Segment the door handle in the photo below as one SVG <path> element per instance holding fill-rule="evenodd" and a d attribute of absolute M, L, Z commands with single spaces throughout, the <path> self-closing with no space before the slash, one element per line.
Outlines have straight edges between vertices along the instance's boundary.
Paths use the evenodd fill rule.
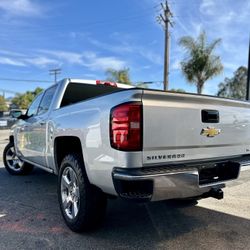
<path fill-rule="evenodd" d="M 22 127 L 21 126 L 20 131 L 22 131 L 26 130 L 29 126 L 26 125 Z"/>
<path fill-rule="evenodd" d="M 202 122 L 205 123 L 219 123 L 219 111 L 215 110 L 202 110 L 201 114 L 202 118 Z"/>

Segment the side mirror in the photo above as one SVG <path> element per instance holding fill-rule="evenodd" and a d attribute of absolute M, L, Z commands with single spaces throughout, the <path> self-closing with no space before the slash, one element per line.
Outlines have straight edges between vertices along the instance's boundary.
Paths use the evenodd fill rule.
<path fill-rule="evenodd" d="M 20 111 L 16 111 L 11 113 L 12 118 L 17 118 L 21 116 L 22 114 L 22 112 Z"/>

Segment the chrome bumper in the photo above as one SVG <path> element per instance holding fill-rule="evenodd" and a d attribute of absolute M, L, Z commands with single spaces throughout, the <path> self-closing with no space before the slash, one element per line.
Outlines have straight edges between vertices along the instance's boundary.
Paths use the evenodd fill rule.
<path fill-rule="evenodd" d="M 237 179 L 239 175 L 241 165 L 239 161 L 225 160 L 224 161 L 204 163 L 197 163 L 179 166 L 154 167 L 139 169 L 130 169 L 114 168 L 112 175 L 113 175 L 113 180 L 116 191 L 121 198 L 133 200 L 152 201 L 193 197 L 198 197 L 210 192 L 212 190 L 216 190 L 225 187 L 225 182 L 232 180 Z M 219 169 L 220 174 L 214 174 L 214 177 L 209 177 L 207 181 L 205 180 L 204 173 L 209 170 L 209 171 L 214 168 Z"/>

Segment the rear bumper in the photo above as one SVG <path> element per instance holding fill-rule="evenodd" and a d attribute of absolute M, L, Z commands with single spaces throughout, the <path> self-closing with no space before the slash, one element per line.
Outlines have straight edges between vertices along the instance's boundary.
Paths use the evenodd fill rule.
<path fill-rule="evenodd" d="M 195 162 L 186 164 L 176 164 L 158 167 L 149 167 L 134 169 L 114 168 L 112 175 L 114 184 L 116 191 L 121 198 L 133 200 L 146 201 L 152 201 L 181 198 L 196 197 L 208 194 L 212 190 L 216 190 L 225 187 L 225 182 L 236 179 L 238 178 L 241 166 L 250 162 L 250 158 L 241 157 L 228 160 L 227 159 L 199 163 Z"/>

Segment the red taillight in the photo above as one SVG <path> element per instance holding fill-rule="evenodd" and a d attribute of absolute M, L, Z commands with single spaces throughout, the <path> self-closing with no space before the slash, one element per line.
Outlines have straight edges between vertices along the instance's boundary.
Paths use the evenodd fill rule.
<path fill-rule="evenodd" d="M 96 80 L 96 85 L 105 85 L 115 87 L 117 87 L 117 83 L 113 82 L 106 81 Z"/>
<path fill-rule="evenodd" d="M 110 127 L 110 136 L 111 146 L 116 149 L 124 151 L 138 151 L 142 150 L 142 104 L 139 102 L 132 102 L 130 103 L 126 103 L 115 107 L 111 110 Z"/>

